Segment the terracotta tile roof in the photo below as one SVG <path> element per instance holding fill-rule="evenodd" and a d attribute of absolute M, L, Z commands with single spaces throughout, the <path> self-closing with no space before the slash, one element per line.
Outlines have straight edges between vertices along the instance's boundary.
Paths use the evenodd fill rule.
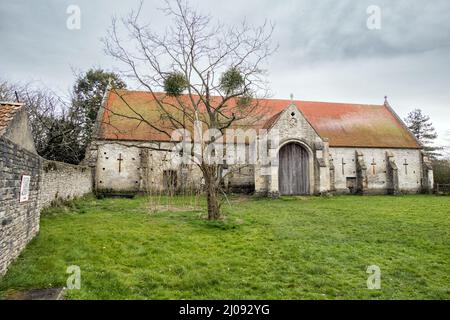
<path fill-rule="evenodd" d="M 281 112 L 279 112 L 274 115 L 267 120 L 262 127 L 262 128 L 266 129 L 270 129 L 277 121 L 281 115 L 282 114 L 282 110 Z"/>
<path fill-rule="evenodd" d="M 13 119 L 15 115 L 23 106 L 24 105 L 20 103 L 4 102 L 0 102 L 0 137 L 4 134 L 10 123 Z"/>
<path fill-rule="evenodd" d="M 308 102 L 299 102 L 299 107 L 307 119 L 312 125 L 321 137 L 325 137 L 329 138 L 330 146 L 339 147 L 355 147 L 410 148 L 419 149 L 421 147 L 413 135 L 406 127 L 389 105 L 366 105 L 334 103 Z"/>
<path fill-rule="evenodd" d="M 330 147 L 368 147 L 391 148 L 412 148 L 417 149 L 421 147 L 413 136 L 394 112 L 388 105 L 369 105 L 319 102 L 295 101 L 293 102 L 321 137 L 329 139 Z M 152 94 L 144 91 L 135 91 L 119 90 L 115 92 L 110 92 L 107 98 L 103 115 L 97 135 L 99 139 L 114 140 L 151 141 L 168 141 L 168 136 L 135 119 L 140 116 L 151 124 L 158 128 L 170 128 L 170 124 L 161 119 L 161 114 Z M 257 116 L 254 121 L 243 125 L 258 128 L 269 128 L 277 121 L 283 110 L 293 103 L 289 100 L 273 99 L 258 100 Z M 158 93 L 158 100 L 165 95 Z M 181 99 L 189 99 L 186 95 Z"/>

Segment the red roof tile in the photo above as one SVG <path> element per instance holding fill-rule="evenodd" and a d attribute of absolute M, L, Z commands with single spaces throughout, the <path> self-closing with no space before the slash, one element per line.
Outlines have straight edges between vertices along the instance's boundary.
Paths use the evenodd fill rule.
<path fill-rule="evenodd" d="M 329 139 L 330 147 L 368 147 L 391 148 L 422 148 L 389 106 L 383 105 L 370 105 L 318 102 L 294 101 L 294 103 L 321 137 Z M 144 141 L 168 141 L 168 137 L 146 124 L 133 118 L 141 116 L 156 127 L 170 128 L 170 124 L 161 120 L 159 109 L 152 94 L 148 92 L 120 90 L 109 94 L 106 103 L 98 134 L 98 138 L 102 139 Z M 256 128 L 269 128 L 277 121 L 282 111 L 292 103 L 290 100 L 270 99 L 259 100 L 258 109 L 259 118 L 250 125 Z M 164 94 L 157 94 L 159 99 Z M 187 95 L 182 98 L 187 100 Z"/>
<path fill-rule="evenodd" d="M 24 105 L 20 103 L 4 102 L 0 102 L 0 137 L 4 134 L 10 123 L 13 119 L 15 115 L 23 106 Z"/>

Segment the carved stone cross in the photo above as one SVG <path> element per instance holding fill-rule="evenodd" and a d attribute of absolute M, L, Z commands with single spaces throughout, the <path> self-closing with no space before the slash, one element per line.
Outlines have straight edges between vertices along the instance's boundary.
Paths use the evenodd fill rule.
<path fill-rule="evenodd" d="M 119 174 L 121 171 L 121 163 L 124 159 L 123 160 L 122 155 L 120 152 L 119 157 L 117 160 L 119 161 Z"/>
<path fill-rule="evenodd" d="M 372 164 L 372 172 L 374 176 L 376 173 L 376 164 L 374 158 L 372 160 L 371 166 Z"/>
<path fill-rule="evenodd" d="M 342 158 L 342 163 L 341 161 L 342 167 L 342 174 L 345 175 L 344 165 L 345 167 L 346 163 L 344 162 L 344 158 Z"/>

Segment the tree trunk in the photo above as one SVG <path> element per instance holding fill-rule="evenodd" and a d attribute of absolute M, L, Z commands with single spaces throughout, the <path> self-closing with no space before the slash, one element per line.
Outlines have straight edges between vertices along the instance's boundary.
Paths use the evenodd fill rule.
<path fill-rule="evenodd" d="M 220 209 L 219 190 L 218 186 L 217 181 L 218 180 L 216 176 L 218 172 L 217 168 L 214 166 L 209 165 L 205 166 L 203 171 L 204 175 L 207 198 L 208 220 L 218 220 L 220 217 Z"/>
<path fill-rule="evenodd" d="M 214 182 L 208 182 L 210 183 L 206 183 L 207 193 L 207 198 L 208 216 L 208 220 L 218 220 L 220 217 L 220 206 L 219 199 L 218 190 L 215 186 Z"/>

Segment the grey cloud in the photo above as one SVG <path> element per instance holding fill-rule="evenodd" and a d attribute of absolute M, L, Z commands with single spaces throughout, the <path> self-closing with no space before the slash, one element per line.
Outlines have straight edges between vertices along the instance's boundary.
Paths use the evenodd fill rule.
<path fill-rule="evenodd" d="M 388 94 L 395 109 L 403 116 L 413 107 L 423 108 L 432 118 L 440 134 L 444 138 L 450 119 L 450 43 L 450 2 L 446 0 L 302 0 L 246 0 L 211 1 L 207 0 L 191 0 L 202 11 L 232 25 L 246 17 L 251 23 L 260 24 L 266 18 L 276 23 L 274 39 L 281 47 L 268 63 L 269 78 L 274 96 L 288 98 L 292 91 L 298 99 L 371 103 L 381 103 L 384 95 Z M 95 65 L 114 70 L 122 68 L 119 63 L 104 55 L 100 38 L 105 35 L 112 15 L 122 16 L 137 5 L 139 0 L 128 1 L 118 0 L 43 0 L 39 1 L 19 0 L 0 0 L 0 78 L 25 81 L 38 80 L 56 90 L 65 91 L 73 82 L 72 68 L 83 70 Z M 158 0 L 144 0 L 144 17 L 156 28 L 161 28 L 166 18 L 157 9 L 163 2 Z M 70 31 L 65 27 L 67 18 L 66 9 L 69 4 L 79 5 L 82 12 L 82 28 L 78 31 Z M 369 5 L 378 5 L 382 11 L 382 30 L 371 31 L 366 28 L 367 15 L 366 10 Z"/>
<path fill-rule="evenodd" d="M 349 59 L 357 57 L 366 57 L 389 56 L 429 51 L 443 47 L 450 46 L 450 2 L 443 0 L 430 2 L 420 1 L 329 1 L 316 1 L 298 2 L 290 8 L 288 12 L 283 12 L 282 29 L 278 34 L 285 47 L 290 49 L 293 55 L 309 62 L 331 59 Z M 381 10 L 382 30 L 369 30 L 366 26 L 368 15 L 366 11 L 369 5 L 378 5 Z"/>

